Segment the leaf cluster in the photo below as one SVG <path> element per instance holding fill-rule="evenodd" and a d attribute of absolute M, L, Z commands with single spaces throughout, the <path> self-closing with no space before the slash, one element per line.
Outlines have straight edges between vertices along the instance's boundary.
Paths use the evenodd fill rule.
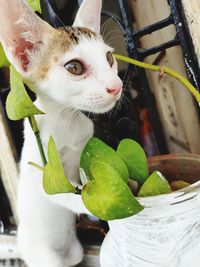
<path fill-rule="evenodd" d="M 137 142 L 131 139 L 124 139 L 119 144 L 116 151 L 97 138 L 91 138 L 88 142 L 83 151 L 81 156 L 80 167 L 87 177 L 87 181 L 82 190 L 82 196 L 85 206 L 96 216 L 105 220 L 110 220 L 128 217 L 134 215 L 143 210 L 144 207 L 140 204 L 136 196 L 143 197 L 163 194 L 171 192 L 170 186 L 168 182 L 160 172 L 153 172 L 150 176 L 149 174 L 147 158 L 143 149 Z M 129 186 L 131 181 L 135 181 L 136 186 L 135 197 Z"/>

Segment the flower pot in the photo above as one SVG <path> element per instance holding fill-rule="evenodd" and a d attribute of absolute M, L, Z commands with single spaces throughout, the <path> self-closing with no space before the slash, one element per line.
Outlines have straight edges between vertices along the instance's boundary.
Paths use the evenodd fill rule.
<path fill-rule="evenodd" d="M 143 198 L 138 199 L 145 207 L 143 211 L 136 215 L 125 219 L 110 221 L 109 224 L 110 230 L 103 242 L 100 255 L 101 267 L 186 267 L 190 266 L 195 267 L 200 266 L 200 172 L 200 156 L 189 154 L 180 154 L 178 155 L 166 155 L 153 157 L 149 159 L 149 163 L 150 171 L 157 170 L 161 171 L 169 181 L 176 180 L 184 180 L 193 184 L 181 190 L 173 192 L 169 194 Z"/>

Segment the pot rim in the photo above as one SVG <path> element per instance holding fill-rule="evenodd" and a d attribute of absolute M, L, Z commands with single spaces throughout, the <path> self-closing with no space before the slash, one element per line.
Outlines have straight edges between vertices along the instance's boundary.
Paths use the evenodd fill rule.
<path fill-rule="evenodd" d="M 197 196 L 200 191 L 200 180 L 182 189 L 174 191 L 169 193 L 152 196 L 142 197 L 136 197 L 136 198 L 141 204 L 145 206 L 145 208 L 152 207 L 161 206 L 164 204 L 163 203 L 172 205 L 180 203 L 190 199 L 192 199 Z M 164 160 L 172 160 L 174 161 L 178 159 L 180 160 L 182 159 L 187 160 L 194 160 L 200 163 L 200 155 L 196 154 L 188 153 L 179 153 L 175 154 L 169 154 L 154 156 L 149 157 L 148 159 L 148 163 L 150 164 L 157 161 Z M 199 180 L 200 178 L 200 173 L 199 175 Z"/>

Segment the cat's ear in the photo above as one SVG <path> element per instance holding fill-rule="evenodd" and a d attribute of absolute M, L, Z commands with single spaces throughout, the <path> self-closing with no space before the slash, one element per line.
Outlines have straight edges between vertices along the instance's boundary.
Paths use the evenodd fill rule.
<path fill-rule="evenodd" d="M 102 6 L 102 0 L 83 0 L 83 1 L 79 9 L 74 23 L 73 26 L 81 27 L 85 27 L 90 29 L 99 35 L 100 31 L 101 12 Z"/>
<path fill-rule="evenodd" d="M 38 54 L 38 51 L 43 42 L 43 40 L 45 33 L 51 30 L 51 26 L 42 20 L 27 6 L 23 0 L 0 0 L 0 41 L 4 48 L 6 54 L 9 60 L 22 75 L 26 75 L 30 69 L 31 62 L 34 58 L 34 54 Z"/>

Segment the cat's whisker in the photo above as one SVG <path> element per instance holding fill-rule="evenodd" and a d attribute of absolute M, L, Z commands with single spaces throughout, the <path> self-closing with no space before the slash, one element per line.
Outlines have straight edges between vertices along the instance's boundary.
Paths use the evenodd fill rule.
<path fill-rule="evenodd" d="M 123 81 L 123 89 L 124 91 L 131 90 L 131 89 L 136 91 L 136 86 L 135 82 L 128 80 L 127 81 Z"/>
<path fill-rule="evenodd" d="M 119 99 L 116 103 L 116 105 L 110 110 L 105 113 L 106 114 L 107 114 L 110 119 L 114 118 L 113 119 L 115 118 L 117 113 L 118 113 L 119 110 L 118 103 L 120 101 Z"/>
<path fill-rule="evenodd" d="M 134 81 L 129 79 L 130 80 L 123 80 L 123 84 L 126 83 L 130 83 L 128 84 L 134 85 L 136 83 Z"/>
<path fill-rule="evenodd" d="M 124 42 L 124 37 L 118 33 L 114 33 L 113 36 L 111 32 L 111 35 L 109 35 L 107 36 L 105 41 L 108 42 L 113 38 L 121 38 Z"/>
<path fill-rule="evenodd" d="M 114 38 L 113 34 L 120 33 L 120 31 L 118 30 L 112 30 L 106 34 L 103 38 L 105 42 L 107 42 L 107 38 L 111 37 L 112 35 Z"/>
<path fill-rule="evenodd" d="M 116 29 L 109 31 L 106 33 L 106 32 L 108 28 L 108 27 L 113 20 L 113 16 L 109 18 L 106 22 L 105 26 L 102 32 L 103 39 L 106 40 L 107 36 L 108 34 L 108 36 L 114 32 L 117 32 L 122 34 L 122 31 L 118 29 L 116 31 Z M 104 37 L 105 32 L 106 34 Z"/>
<path fill-rule="evenodd" d="M 114 37 L 112 37 L 107 41 L 106 42 L 107 45 L 111 46 L 115 46 L 116 42 L 119 41 L 124 42 L 124 38 L 121 36 L 116 37 L 118 36 Z"/>
<path fill-rule="evenodd" d="M 117 109 L 118 111 L 122 109 L 122 106 L 126 104 L 127 103 L 123 102 L 123 96 L 124 98 L 123 92 L 121 96 L 121 97 L 117 103 Z"/>
<path fill-rule="evenodd" d="M 105 32 L 104 30 L 106 29 L 104 29 L 106 24 L 107 24 L 109 19 L 106 19 L 101 27 L 101 35 L 103 36 Z"/>
<path fill-rule="evenodd" d="M 112 21 L 113 20 L 113 16 L 109 18 L 108 18 L 103 25 L 101 29 L 101 35 L 103 36 L 105 33 L 108 27 Z"/>
<path fill-rule="evenodd" d="M 108 26 L 106 28 L 105 30 L 104 28 L 106 24 L 107 26 L 108 22 L 109 20 L 109 25 L 112 21 L 115 23 L 113 17 L 114 19 L 114 15 L 113 15 L 107 19 L 104 23 L 101 28 L 101 34 L 104 35 L 104 33 L 105 33 Z M 117 7 L 116 10 L 113 10 L 113 14 L 116 14 L 117 12 Z M 103 2 L 104 4 L 104 1 Z"/>
<path fill-rule="evenodd" d="M 116 34 L 114 35 L 119 34 L 121 36 L 123 36 L 123 32 L 122 34 L 121 30 L 119 30 L 113 29 L 115 30 L 111 30 L 105 34 L 107 35 L 105 36 L 104 37 L 105 41 L 106 39 L 107 38 L 111 35 Z"/>
<path fill-rule="evenodd" d="M 107 45 L 113 48 L 114 48 L 115 53 L 116 51 L 115 50 L 117 43 L 117 39 L 115 40 L 111 40 L 110 42 L 106 42 Z"/>
<path fill-rule="evenodd" d="M 79 110 L 82 112 L 87 112 L 87 116 L 88 118 L 92 118 L 93 114 L 92 112 L 88 111 L 88 106 L 81 103 L 80 106 Z"/>
<path fill-rule="evenodd" d="M 126 96 L 128 95 L 124 94 L 123 95 L 123 101 L 126 101 L 126 103 L 131 104 L 132 102 L 130 98 Z"/>
<path fill-rule="evenodd" d="M 123 92 L 129 92 L 133 89 L 132 88 L 130 89 L 129 85 L 125 85 L 123 88 Z"/>
<path fill-rule="evenodd" d="M 119 100 L 116 104 L 114 109 L 113 112 L 115 116 L 120 110 L 121 108 L 121 100 Z"/>

